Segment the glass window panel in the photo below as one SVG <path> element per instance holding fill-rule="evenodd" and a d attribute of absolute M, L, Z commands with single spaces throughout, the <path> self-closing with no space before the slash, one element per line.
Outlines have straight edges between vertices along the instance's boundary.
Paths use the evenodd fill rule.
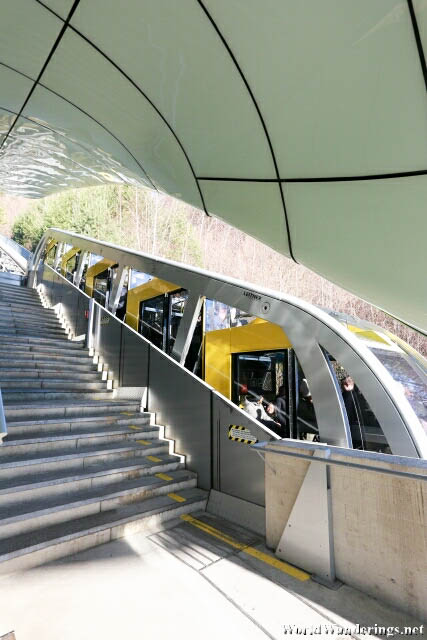
<path fill-rule="evenodd" d="M 291 230 L 294 252 L 298 260 L 321 275 L 415 327 L 425 327 L 425 296 L 421 292 L 426 292 L 425 267 L 425 230 L 427 191 L 427 176 L 419 176 L 410 178 L 333 183 L 286 184 L 286 201 Z"/>
<path fill-rule="evenodd" d="M 43 84 L 59 93 L 93 116 L 117 136 L 141 163 L 146 171 L 161 189 L 200 208 L 202 204 L 195 180 L 184 154 L 171 132 L 149 103 L 133 85 L 100 54 L 73 32 L 67 31 L 64 35 L 53 58 L 44 75 Z M 74 71 L 79 68 L 79 74 Z"/>
<path fill-rule="evenodd" d="M 46 5 L 48 6 L 64 19 L 68 16 L 70 10 L 73 4 L 74 0 L 43 0 Z"/>
<path fill-rule="evenodd" d="M 304 1 L 286 0 L 205 0 L 208 8 L 241 65 L 259 104 L 270 133 L 282 177 L 307 177 L 339 175 L 363 175 L 424 169 L 427 161 L 427 127 L 425 86 L 407 4 L 399 0 L 308 0 Z"/>
<path fill-rule="evenodd" d="M 417 361 L 413 360 L 410 355 L 397 348 L 395 350 L 389 349 L 373 348 L 372 351 L 388 371 L 396 382 L 398 382 L 404 394 L 420 421 L 427 434 L 427 372 L 422 372 L 419 368 Z"/>
<path fill-rule="evenodd" d="M 129 283 L 129 290 L 141 285 L 153 279 L 153 276 L 150 275 L 143 272 L 138 271 L 132 268 L 130 272 Z"/>
<path fill-rule="evenodd" d="M 6 117 L 6 123 L 2 125 L 0 131 L 6 133 L 9 129 L 8 125 L 10 120 L 14 121 L 15 114 L 19 112 L 27 96 L 33 85 L 32 81 L 17 73 L 5 67 L 0 65 L 0 85 L 2 88 L 1 105 L 5 111 L 0 110 L 0 122 L 3 122 Z M 12 115 L 7 110 L 14 112 Z"/>
<path fill-rule="evenodd" d="M 273 163 L 261 122 L 244 84 L 229 54 L 201 8 L 192 0 L 181 0 L 173 2 L 160 2 L 156 0 L 144 0 L 143 11 L 140 0 L 127 0 L 125 12 L 119 2 L 106 2 L 102 0 L 81 2 L 71 22 L 90 37 L 144 89 L 173 127 L 184 144 L 198 175 L 210 176 L 257 177 L 275 178 Z M 265 20 L 264 8 L 260 5 L 254 16 Z M 257 47 L 255 37 L 251 42 L 259 57 L 263 51 Z M 111 30 L 110 24 L 118 25 L 116 29 Z M 241 16 L 234 19 L 239 26 Z"/>
<path fill-rule="evenodd" d="M 1 0 L 1 23 L 0 58 L 2 62 L 35 79 L 38 75 L 64 23 L 36 2 L 25 0 Z M 6 92 L 2 86 L 2 95 Z"/>
<path fill-rule="evenodd" d="M 326 356 L 329 360 L 341 391 L 344 406 L 346 411 L 354 448 L 359 449 L 392 453 L 382 428 L 368 402 L 357 385 L 355 381 L 348 373 L 341 364 L 325 352 Z"/>
<path fill-rule="evenodd" d="M 242 230 L 280 252 L 289 255 L 287 235 L 284 212 L 280 192 L 280 188 L 277 184 L 209 181 L 200 181 L 205 200 L 207 209 L 230 224 Z M 268 209 L 268 216 L 265 215 Z"/>
<path fill-rule="evenodd" d="M 283 437 L 289 437 L 289 412 L 287 392 L 287 369 L 285 365 L 287 351 L 278 351 L 243 353 L 233 355 L 233 400 L 237 403 L 250 415 L 258 420 L 270 429 Z"/>
<path fill-rule="evenodd" d="M 205 330 L 206 332 L 243 326 L 253 321 L 256 318 L 246 312 L 233 307 L 230 307 L 224 303 L 217 301 L 206 299 L 205 304 Z"/>
<path fill-rule="evenodd" d="M 188 291 L 183 290 L 169 294 L 169 308 L 168 331 L 168 347 L 167 349 L 169 354 L 171 353 L 175 342 L 179 326 L 184 313 L 185 305 L 188 298 Z"/>
<path fill-rule="evenodd" d="M 157 347 L 164 350 L 166 341 L 165 322 L 165 296 L 164 295 L 141 302 L 140 323 L 140 333 L 149 340 Z"/>
<path fill-rule="evenodd" d="M 59 142 L 67 148 L 67 152 L 74 157 L 78 157 L 80 164 L 90 167 L 95 171 L 105 173 L 104 180 L 111 172 L 113 182 L 121 177 L 127 182 L 132 184 L 141 183 L 149 185 L 145 175 L 135 160 L 120 142 L 115 139 L 110 133 L 94 120 L 59 96 L 54 94 L 43 87 L 37 86 L 23 112 L 24 115 L 48 126 L 63 137 L 59 137 Z M 79 144 L 74 143 L 78 137 Z"/>

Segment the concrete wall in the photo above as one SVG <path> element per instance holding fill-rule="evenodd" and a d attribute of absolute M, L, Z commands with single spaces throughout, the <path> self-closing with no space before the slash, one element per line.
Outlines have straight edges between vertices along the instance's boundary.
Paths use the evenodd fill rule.
<path fill-rule="evenodd" d="M 427 481 L 386 475 L 366 470 L 330 465 L 330 480 L 332 511 L 332 525 L 336 576 L 340 580 L 414 615 L 422 619 L 427 619 Z M 276 548 L 295 502 L 309 464 L 306 460 L 270 453 L 266 453 L 266 529 L 267 545 Z M 397 471 L 414 473 L 425 477 L 427 469 L 426 461 L 397 458 L 375 453 L 375 459 L 336 448 L 331 447 L 331 459 L 345 461 L 360 465 L 380 467 Z M 308 454 L 322 445 L 310 445 L 309 449 L 301 449 L 296 446 L 288 447 L 276 443 L 268 446 L 290 452 Z M 407 460 L 408 464 L 403 467 L 402 460 Z"/>

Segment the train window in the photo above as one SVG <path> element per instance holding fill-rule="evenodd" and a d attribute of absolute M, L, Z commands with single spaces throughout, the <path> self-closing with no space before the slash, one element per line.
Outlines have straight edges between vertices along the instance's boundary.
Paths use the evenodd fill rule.
<path fill-rule="evenodd" d="M 381 427 L 370 405 L 353 379 L 344 368 L 341 364 L 337 362 L 334 358 L 325 352 L 325 354 L 328 358 L 334 372 L 342 394 L 343 403 L 346 410 L 353 443 L 353 448 L 374 451 L 379 451 L 385 453 L 392 453 Z"/>
<path fill-rule="evenodd" d="M 128 288 L 130 290 L 147 282 L 153 279 L 153 276 L 150 275 L 143 272 L 138 271 L 131 268 L 129 278 L 129 284 Z"/>
<path fill-rule="evenodd" d="M 111 280 L 112 276 L 110 267 L 99 274 L 94 278 L 94 283 L 93 296 L 96 301 L 107 309 L 108 299 L 111 292 Z"/>
<path fill-rule="evenodd" d="M 289 413 L 288 399 L 287 350 L 268 351 L 234 354 L 232 361 L 233 401 L 240 404 L 249 414 L 255 417 L 272 430 L 284 437 L 288 435 L 289 423 L 288 417 Z M 270 406 L 274 404 L 274 411 Z"/>
<path fill-rule="evenodd" d="M 166 344 L 165 308 L 167 304 L 167 296 L 163 295 L 141 302 L 140 322 L 140 333 L 160 349 L 165 350 Z"/>
<path fill-rule="evenodd" d="M 58 245 L 56 244 L 47 253 L 44 261 L 50 266 L 53 267 L 53 266 Z"/>
<path fill-rule="evenodd" d="M 425 431 L 427 432 L 427 376 L 421 368 L 421 363 L 417 361 L 410 354 L 405 352 L 396 345 L 393 349 L 373 348 L 371 350 L 389 372 L 395 381 L 399 383 L 403 392 L 417 416 Z"/>
<path fill-rule="evenodd" d="M 296 413 L 296 437 L 300 439 L 317 440 L 319 433 L 313 400 L 307 379 L 298 361 L 296 359 L 296 388 L 297 392 Z"/>
<path fill-rule="evenodd" d="M 78 260 L 80 253 L 79 251 L 78 253 L 71 257 L 68 261 L 65 266 L 65 277 L 71 282 L 73 281 L 73 277 L 75 272 L 77 268 Z"/>
<path fill-rule="evenodd" d="M 253 321 L 255 317 L 245 312 L 233 307 L 231 307 L 221 302 L 207 299 L 205 303 L 205 332 L 223 329 L 227 329 L 246 325 Z"/>
<path fill-rule="evenodd" d="M 176 338 L 181 319 L 183 315 L 185 306 L 188 296 L 188 291 L 182 290 L 169 294 L 169 301 L 168 325 L 167 338 L 167 352 L 171 354 Z"/>

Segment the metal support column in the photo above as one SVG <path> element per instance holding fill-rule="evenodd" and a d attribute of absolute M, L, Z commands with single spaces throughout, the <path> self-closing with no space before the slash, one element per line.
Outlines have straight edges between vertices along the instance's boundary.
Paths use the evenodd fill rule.
<path fill-rule="evenodd" d="M 180 323 L 171 356 L 181 364 L 184 365 L 193 336 L 194 330 L 196 326 L 198 318 L 200 314 L 203 300 L 203 297 L 199 295 L 190 293 L 185 305 L 184 313 Z"/>
<path fill-rule="evenodd" d="M 79 288 L 83 274 L 83 272 L 86 260 L 90 252 L 86 251 L 82 251 L 80 254 L 78 261 L 77 267 L 73 277 L 73 284 L 77 287 Z"/>
<path fill-rule="evenodd" d="M 120 299 L 121 293 L 123 289 L 124 283 L 129 271 L 129 267 L 121 266 L 119 265 L 116 275 L 115 280 L 113 283 L 111 294 L 109 298 L 108 308 L 114 316 L 117 310 Z"/>

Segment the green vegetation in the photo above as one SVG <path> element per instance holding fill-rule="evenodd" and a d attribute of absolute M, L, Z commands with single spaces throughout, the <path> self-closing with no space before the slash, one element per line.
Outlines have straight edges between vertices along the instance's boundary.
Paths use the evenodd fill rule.
<path fill-rule="evenodd" d="M 12 236 L 14 240 L 30 249 L 34 249 L 45 231 L 51 226 L 93 237 L 98 239 L 160 255 L 172 259 L 201 265 L 201 249 L 193 228 L 188 218 L 188 206 L 178 201 L 171 201 L 167 196 L 142 189 L 121 185 L 115 185 L 71 190 L 47 197 L 31 204 L 24 214 L 17 218 L 12 228 Z"/>

